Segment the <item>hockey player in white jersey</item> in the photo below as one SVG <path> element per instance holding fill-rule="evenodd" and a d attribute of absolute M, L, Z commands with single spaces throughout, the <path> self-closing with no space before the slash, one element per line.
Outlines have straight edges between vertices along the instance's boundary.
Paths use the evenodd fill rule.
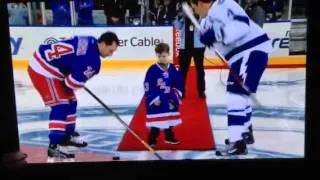
<path fill-rule="evenodd" d="M 259 82 L 268 62 L 268 55 L 272 49 L 271 41 L 266 33 L 256 24 L 251 20 L 239 4 L 233 0 L 192 0 L 192 7 L 204 18 L 201 23 L 201 42 L 210 48 L 216 48 L 226 59 L 232 70 L 249 90 L 245 90 L 233 75 L 229 73 L 227 85 L 227 95 L 228 137 L 225 142 L 227 144 L 225 149 L 216 151 L 216 156 L 244 155 L 248 153 L 247 148 L 247 144 L 253 144 L 254 142 L 251 119 L 252 108 L 249 93 L 256 93 Z"/>

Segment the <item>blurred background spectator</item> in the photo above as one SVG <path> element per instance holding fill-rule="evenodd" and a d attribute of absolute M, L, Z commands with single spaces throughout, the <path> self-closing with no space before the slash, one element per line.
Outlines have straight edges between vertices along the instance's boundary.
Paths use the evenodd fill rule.
<path fill-rule="evenodd" d="M 77 18 L 78 25 L 93 25 L 93 16 L 94 0 L 76 0 L 75 3 L 75 7 L 77 14 L 78 20 Z"/>
<path fill-rule="evenodd" d="M 173 21 L 176 15 L 176 3 L 173 3 L 172 0 L 164 0 L 157 3 L 159 4 L 156 10 L 156 23 L 159 25 L 168 25 L 172 24 Z"/>
<path fill-rule="evenodd" d="M 110 25 L 120 25 L 125 23 L 125 5 L 124 0 L 105 0 L 104 5 L 104 10 L 107 20 L 107 24 Z"/>
<path fill-rule="evenodd" d="M 284 0 L 268 0 L 266 1 L 267 15 L 266 20 L 269 21 L 276 21 L 282 17 L 284 10 Z"/>
<path fill-rule="evenodd" d="M 8 0 L 8 5 L 10 16 L 10 20 L 11 24 L 16 24 L 27 25 L 28 23 L 33 24 L 44 24 L 63 25 L 68 26 L 74 23 L 73 25 L 91 25 L 95 24 L 122 25 L 172 25 L 174 19 L 177 15 L 178 10 L 177 3 L 184 0 L 54 0 L 50 1 L 38 0 Z M 305 18 L 305 1 L 301 0 L 292 0 L 292 7 L 289 8 L 290 0 L 234 0 L 244 7 L 248 14 L 256 23 L 262 26 L 264 22 L 284 20 L 292 17 L 295 18 Z M 45 10 L 41 9 L 41 3 L 45 3 Z M 21 1 L 29 2 L 28 7 Z M 27 18 L 28 12 L 28 8 L 30 8 L 29 14 L 31 16 Z M 43 14 L 46 20 L 42 22 Z M 74 9 L 76 13 L 71 13 Z"/>
<path fill-rule="evenodd" d="M 126 24 L 135 25 L 141 25 L 141 6 L 143 5 L 141 0 L 126 0 L 125 3 L 125 10 L 126 8 L 125 16 Z"/>
<path fill-rule="evenodd" d="M 9 21 L 10 25 L 27 25 L 29 24 L 28 15 L 28 10 L 26 5 L 24 1 L 25 0 L 15 0 L 17 1 L 12 1 L 12 2 L 7 4 L 9 16 Z"/>
<path fill-rule="evenodd" d="M 70 26 L 71 24 L 70 6 L 70 5 L 68 0 L 56 0 L 51 2 L 52 3 L 51 5 L 53 17 L 53 25 L 62 26 Z"/>
<path fill-rule="evenodd" d="M 266 17 L 266 13 L 265 9 L 266 5 L 264 0 L 247 0 L 245 1 L 245 5 L 244 7 L 247 13 L 251 19 L 261 27 L 263 27 L 264 22 L 265 24 Z"/>
<path fill-rule="evenodd" d="M 9 18 L 10 25 L 51 25 L 55 26 L 98 25 L 112 25 L 121 26 L 125 25 L 129 26 L 136 25 L 172 25 L 176 16 L 181 16 L 183 13 L 177 3 L 185 0 L 53 0 L 49 1 L 41 0 L 6 0 L 8 7 Z M 306 53 L 306 28 L 307 24 L 306 13 L 306 0 L 235 0 L 246 10 L 248 14 L 258 25 L 263 26 L 264 22 L 284 21 L 291 20 L 290 41 L 290 53 L 295 54 Z"/>

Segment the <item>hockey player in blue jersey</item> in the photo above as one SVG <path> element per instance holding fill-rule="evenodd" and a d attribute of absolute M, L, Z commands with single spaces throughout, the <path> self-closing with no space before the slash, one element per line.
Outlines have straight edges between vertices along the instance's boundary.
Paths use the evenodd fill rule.
<path fill-rule="evenodd" d="M 175 137 L 173 128 L 178 125 L 182 123 L 179 111 L 179 107 L 181 100 L 183 89 L 183 80 L 180 71 L 176 69 L 175 65 L 170 63 L 168 58 L 169 54 L 169 45 L 165 43 L 161 43 L 156 46 L 155 50 L 158 60 L 158 62 L 150 67 L 147 72 L 144 82 L 146 107 L 147 113 L 147 119 L 146 126 L 150 129 L 148 142 L 150 146 L 155 147 L 157 143 L 157 139 L 159 135 L 161 130 L 164 130 L 165 136 L 165 143 L 172 144 L 179 144 L 180 142 Z"/>
<path fill-rule="evenodd" d="M 216 48 L 227 60 L 229 65 L 247 87 L 249 88 L 250 92 L 247 92 L 237 81 L 235 77 L 229 73 L 227 85 L 227 95 L 228 137 L 226 140 L 226 149 L 219 150 L 215 153 L 219 156 L 242 155 L 247 154 L 247 144 L 253 144 L 254 141 L 251 118 L 252 110 L 249 93 L 256 93 L 259 82 L 268 62 L 268 55 L 272 49 L 271 41 L 265 31 L 252 21 L 241 7 L 233 0 L 192 0 L 192 4 L 198 13 L 204 18 L 201 23 L 201 42 L 210 48 Z"/>
<path fill-rule="evenodd" d="M 48 149 L 48 162 L 62 161 L 72 159 L 75 157 L 73 150 L 87 146 L 87 142 L 83 141 L 75 130 L 76 122 L 77 100 L 74 91 L 80 88 L 84 87 L 85 83 L 100 71 L 101 62 L 100 57 L 104 58 L 112 55 L 117 49 L 119 45 L 118 37 L 112 32 L 106 32 L 97 39 L 91 36 L 76 36 L 72 38 L 51 44 L 44 44 L 39 46 L 34 53 L 28 68 L 28 72 L 34 86 L 41 96 L 45 105 L 51 108 L 49 120 L 49 139 L 50 143 Z"/>

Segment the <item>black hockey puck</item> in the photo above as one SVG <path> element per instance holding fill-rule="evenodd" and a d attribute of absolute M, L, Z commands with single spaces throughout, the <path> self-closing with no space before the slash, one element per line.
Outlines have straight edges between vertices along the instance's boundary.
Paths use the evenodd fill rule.
<path fill-rule="evenodd" d="M 120 160 L 120 157 L 118 156 L 113 156 L 113 160 Z"/>
<path fill-rule="evenodd" d="M 216 156 L 222 156 L 222 155 L 221 151 L 216 151 Z"/>

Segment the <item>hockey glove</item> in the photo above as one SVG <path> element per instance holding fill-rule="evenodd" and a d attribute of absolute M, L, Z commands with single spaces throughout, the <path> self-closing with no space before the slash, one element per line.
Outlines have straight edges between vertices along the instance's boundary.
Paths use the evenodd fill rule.
<path fill-rule="evenodd" d="M 154 100 L 153 98 L 149 104 L 149 106 L 154 106 L 152 105 L 156 106 L 160 106 L 161 103 L 160 96 L 155 97 Z"/>
<path fill-rule="evenodd" d="M 201 33 L 200 37 L 200 41 L 205 45 L 208 47 L 214 46 L 213 45 L 216 41 L 215 32 L 213 28 L 210 28 L 204 32 Z"/>
<path fill-rule="evenodd" d="M 171 99 L 169 101 L 175 106 L 179 106 L 177 105 L 181 104 L 181 100 L 179 96 L 175 91 L 171 91 L 169 99 Z"/>

